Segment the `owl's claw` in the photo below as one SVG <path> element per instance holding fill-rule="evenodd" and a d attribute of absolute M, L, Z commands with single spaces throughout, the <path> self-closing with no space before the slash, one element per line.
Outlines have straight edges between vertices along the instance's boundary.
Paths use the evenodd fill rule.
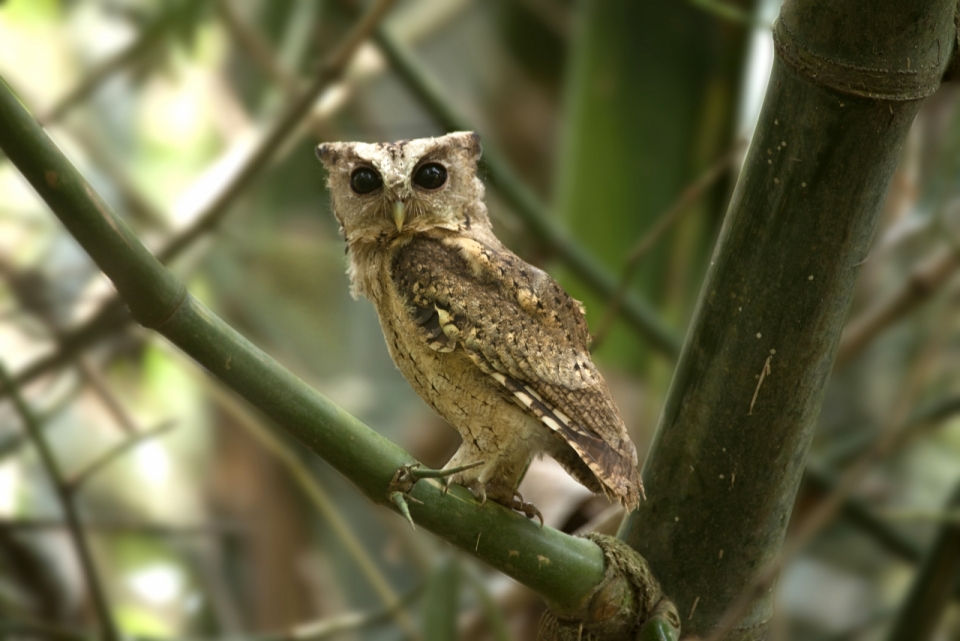
<path fill-rule="evenodd" d="M 420 500 L 409 495 L 417 481 L 424 478 L 445 478 L 443 493 L 446 494 L 450 484 L 452 475 L 480 466 L 485 462 L 481 460 L 454 468 L 435 470 L 424 467 L 419 463 L 400 466 L 395 472 L 388 486 L 388 498 L 415 530 L 415 526 L 406 499 L 423 504 Z"/>
<path fill-rule="evenodd" d="M 467 488 L 478 502 L 478 509 L 486 503 L 487 497 L 485 485 L 478 479 L 474 479 L 467 484 Z"/>
<path fill-rule="evenodd" d="M 518 492 L 514 490 L 514 495 L 511 503 L 509 507 L 524 514 L 529 520 L 535 517 L 539 520 L 541 529 L 543 527 L 544 521 L 541 513 L 533 504 L 524 502 L 522 495 Z"/>

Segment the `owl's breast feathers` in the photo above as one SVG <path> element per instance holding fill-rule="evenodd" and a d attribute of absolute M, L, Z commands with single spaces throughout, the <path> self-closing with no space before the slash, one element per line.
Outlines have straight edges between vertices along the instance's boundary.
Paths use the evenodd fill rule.
<path fill-rule="evenodd" d="M 489 235 L 482 241 L 440 230 L 418 234 L 396 249 L 389 266 L 391 279 L 423 341 L 431 348 L 442 353 L 462 349 L 479 369 L 497 381 L 516 403 L 565 441 L 596 477 L 605 493 L 619 499 L 628 509 L 638 506 L 642 485 L 636 469 L 637 454 L 605 383 L 591 360 L 588 349 L 589 334 L 581 307 L 548 274 L 522 261 Z"/>

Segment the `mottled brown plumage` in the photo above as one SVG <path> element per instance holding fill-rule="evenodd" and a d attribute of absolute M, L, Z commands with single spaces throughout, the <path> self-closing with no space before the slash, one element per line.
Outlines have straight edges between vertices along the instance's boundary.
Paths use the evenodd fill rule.
<path fill-rule="evenodd" d="M 417 393 L 460 432 L 464 442 L 446 467 L 451 468 L 481 460 L 483 465 L 454 475 L 452 481 L 465 485 L 481 500 L 488 498 L 532 514 L 535 510 L 520 500 L 515 490 L 533 456 L 545 453 L 557 459 L 579 482 L 632 508 L 639 503 L 642 487 L 636 468 L 637 454 L 605 383 L 592 362 L 588 350 L 589 335 L 581 307 L 548 274 L 516 257 L 494 236 L 483 200 L 484 189 L 475 172 L 481 148 L 475 133 L 458 133 L 436 138 L 376 144 L 330 143 L 319 146 L 318 155 L 328 171 L 334 210 L 347 243 L 353 294 L 369 297 L 376 308 L 392 359 Z"/>

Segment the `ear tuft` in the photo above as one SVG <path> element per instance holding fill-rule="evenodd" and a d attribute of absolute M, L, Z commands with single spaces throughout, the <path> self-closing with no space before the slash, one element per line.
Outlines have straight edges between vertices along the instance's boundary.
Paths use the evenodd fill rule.
<path fill-rule="evenodd" d="M 449 135 L 457 137 L 465 149 L 470 153 L 474 160 L 478 160 L 482 152 L 482 148 L 480 142 L 480 136 L 474 132 L 456 132 Z"/>
<path fill-rule="evenodd" d="M 334 148 L 334 144 L 326 143 L 328 144 L 321 144 L 316 147 L 315 152 L 317 157 L 325 167 L 329 169 L 334 164 L 338 161 L 339 155 Z"/>
<path fill-rule="evenodd" d="M 471 140 L 475 158 L 479 158 L 482 153 L 482 146 L 480 140 L 480 136 L 475 132 L 470 132 L 470 138 Z"/>

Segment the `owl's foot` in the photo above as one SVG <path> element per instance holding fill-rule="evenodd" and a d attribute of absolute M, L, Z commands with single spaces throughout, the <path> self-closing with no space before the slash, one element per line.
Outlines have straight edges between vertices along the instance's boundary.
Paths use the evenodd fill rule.
<path fill-rule="evenodd" d="M 415 526 L 406 499 L 423 504 L 420 500 L 409 495 L 417 481 L 424 478 L 447 478 L 444 490 L 444 495 L 449 485 L 449 478 L 453 475 L 483 465 L 483 460 L 453 468 L 438 470 L 423 467 L 420 463 L 416 463 L 399 467 L 394 474 L 388 486 L 388 498 L 415 530 Z"/>
<path fill-rule="evenodd" d="M 543 518 L 540 512 L 533 504 L 525 502 L 521 494 L 514 490 L 510 499 L 504 501 L 502 497 L 495 496 L 491 497 L 494 501 L 508 508 L 521 513 L 529 519 L 536 517 L 540 522 L 541 529 L 544 524 Z M 478 479 L 472 479 L 464 485 L 472 493 L 479 503 L 478 508 L 483 506 L 488 498 L 485 484 Z"/>
<path fill-rule="evenodd" d="M 515 490 L 511 503 L 507 506 L 514 510 L 523 513 L 529 520 L 535 517 L 539 520 L 541 529 L 543 527 L 544 521 L 541 513 L 533 504 L 524 502 L 522 495 Z"/>

